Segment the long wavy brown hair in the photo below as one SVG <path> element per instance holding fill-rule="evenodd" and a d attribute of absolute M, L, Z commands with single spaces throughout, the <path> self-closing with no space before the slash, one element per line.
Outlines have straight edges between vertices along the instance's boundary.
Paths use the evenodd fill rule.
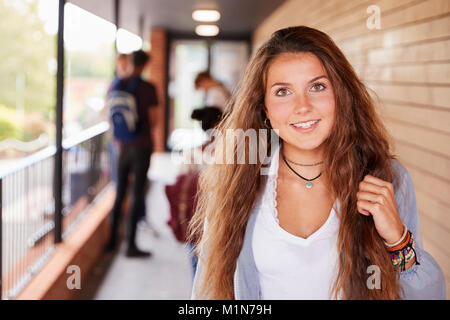
<path fill-rule="evenodd" d="M 325 140 L 324 171 L 332 197 L 340 200 L 338 244 L 339 270 L 335 282 L 332 286 L 332 297 L 343 299 L 400 299 L 400 287 L 398 275 L 394 270 L 382 239 L 377 232 L 372 217 L 361 215 L 357 210 L 357 194 L 359 183 L 367 173 L 392 183 L 395 179 L 391 161 L 392 156 L 389 146 L 389 137 L 376 112 L 373 100 L 345 57 L 329 36 L 318 30 L 304 26 L 297 26 L 276 31 L 272 36 L 256 53 L 249 64 L 238 88 L 228 103 L 224 117 L 217 129 L 224 134 L 226 129 L 264 129 L 266 116 L 264 102 L 267 72 L 272 60 L 283 53 L 309 52 L 315 54 L 323 65 L 333 86 L 336 103 L 335 121 L 329 137 Z M 203 171 L 200 177 L 196 211 L 190 225 L 191 234 L 199 236 L 197 251 L 203 264 L 200 286 L 196 298 L 221 299 L 234 299 L 233 276 L 242 245 L 247 224 L 251 212 L 264 184 L 264 177 L 259 173 L 263 162 L 259 160 L 256 164 L 212 164 Z M 367 269 L 371 264 L 380 267 L 381 289 L 369 289 L 367 285 L 368 274 Z M 270 148 L 269 139 L 257 142 L 268 152 Z"/>

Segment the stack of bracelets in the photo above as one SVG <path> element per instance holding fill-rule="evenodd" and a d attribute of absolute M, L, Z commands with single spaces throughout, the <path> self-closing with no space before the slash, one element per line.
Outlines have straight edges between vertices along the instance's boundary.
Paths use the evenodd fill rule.
<path fill-rule="evenodd" d="M 415 248 L 414 238 L 411 232 L 407 230 L 406 226 L 405 226 L 403 235 L 399 241 L 393 244 L 389 244 L 385 242 L 386 247 L 388 251 L 393 264 L 395 270 L 405 271 L 407 264 L 414 259 L 416 264 L 420 265 L 417 260 L 417 256 L 414 248 Z"/>

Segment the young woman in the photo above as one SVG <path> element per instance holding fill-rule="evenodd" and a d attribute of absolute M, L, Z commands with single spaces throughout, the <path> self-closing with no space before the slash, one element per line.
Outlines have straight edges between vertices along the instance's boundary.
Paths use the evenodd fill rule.
<path fill-rule="evenodd" d="M 193 298 L 227 299 L 384 299 L 445 298 L 445 281 L 441 270 L 432 257 L 423 250 L 418 224 L 418 216 L 412 179 L 405 168 L 391 155 L 387 135 L 367 91 L 340 50 L 326 34 L 311 28 L 301 26 L 278 30 L 258 51 L 249 65 L 239 90 L 231 100 L 219 129 L 224 132 L 228 129 L 277 129 L 280 140 L 279 148 L 261 140 L 270 158 L 269 176 L 260 175 L 262 160 L 255 164 L 211 164 L 201 176 L 197 211 L 191 224 L 192 232 L 202 235 L 198 246 L 200 259 L 193 290 Z"/>

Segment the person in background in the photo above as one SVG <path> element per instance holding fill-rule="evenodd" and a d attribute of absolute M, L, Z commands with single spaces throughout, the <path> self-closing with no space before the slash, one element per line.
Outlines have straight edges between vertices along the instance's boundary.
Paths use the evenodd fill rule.
<path fill-rule="evenodd" d="M 133 70 L 133 66 L 131 62 L 131 58 L 129 54 L 122 54 L 124 53 L 118 55 L 116 60 L 115 79 L 122 79 L 126 78 L 130 76 Z M 155 228 L 146 219 L 146 207 L 145 202 L 144 204 L 138 218 L 138 223 L 151 231 L 154 236 L 158 237 L 159 235 Z M 113 172 L 112 177 L 112 181 L 117 184 L 117 147 L 118 149 L 117 143 L 115 144 L 111 143 L 111 149 L 114 160 L 112 161 L 111 172 Z M 149 186 L 147 182 L 146 187 L 146 193 L 148 192 Z"/>
<path fill-rule="evenodd" d="M 137 125 L 138 130 L 135 138 L 129 141 L 119 141 L 118 171 L 118 177 L 116 197 L 112 212 L 111 239 L 108 248 L 113 251 L 116 248 L 118 240 L 118 230 L 121 214 L 121 209 L 127 190 L 129 174 L 133 174 L 134 178 L 132 188 L 132 202 L 128 218 L 127 243 L 127 250 L 126 255 L 130 257 L 148 257 L 152 253 L 140 250 L 136 244 L 136 235 L 137 223 L 145 207 L 145 187 L 147 180 L 147 173 L 150 163 L 150 159 L 153 149 L 155 137 L 159 124 L 157 114 L 157 108 L 158 101 L 155 86 L 151 83 L 141 79 L 141 75 L 150 60 L 150 56 L 142 50 L 133 53 L 131 57 L 132 70 L 130 75 L 116 83 L 117 87 L 121 89 L 128 88 L 134 84 L 135 87 L 132 93 L 136 102 L 137 116 L 138 120 Z M 120 64 L 123 71 L 127 70 L 126 65 Z"/>
<path fill-rule="evenodd" d="M 195 79 L 195 89 L 204 91 L 206 96 L 205 107 L 210 107 L 214 106 L 219 108 L 223 112 L 229 99 L 231 95 L 228 89 L 220 82 L 212 77 L 208 71 L 203 71 L 198 74 Z"/>
<path fill-rule="evenodd" d="M 185 243 L 191 260 L 193 275 L 195 277 L 197 267 L 198 259 L 195 249 L 195 245 L 196 241 L 195 237 L 189 237 L 187 231 L 190 220 L 193 215 L 196 203 L 195 200 L 197 191 L 198 177 L 201 172 L 207 165 L 206 163 L 196 164 L 192 158 L 188 163 L 182 164 L 179 169 L 179 174 L 174 185 L 165 186 L 166 195 L 170 206 L 170 218 L 167 224 L 171 227 L 175 237 L 180 242 Z M 191 118 L 200 121 L 204 131 L 215 128 L 222 118 L 222 112 L 217 108 L 212 106 L 207 108 L 196 110 L 192 113 Z M 207 142 L 203 145 L 188 151 L 191 154 L 198 153 L 202 153 L 209 142 Z"/>
<path fill-rule="evenodd" d="M 113 85 L 115 81 L 126 78 L 130 75 L 132 70 L 132 66 L 129 55 L 121 53 L 117 55 L 116 59 L 115 68 L 115 74 L 114 79 L 107 92 L 111 91 Z M 110 173 L 111 181 L 115 184 L 117 184 L 117 162 L 118 150 L 119 146 L 117 141 L 115 141 L 110 131 L 108 131 L 107 138 L 107 147 L 109 155 L 110 161 Z M 109 111 L 108 108 L 104 108 L 102 112 L 102 119 L 108 119 L 108 115 Z"/>

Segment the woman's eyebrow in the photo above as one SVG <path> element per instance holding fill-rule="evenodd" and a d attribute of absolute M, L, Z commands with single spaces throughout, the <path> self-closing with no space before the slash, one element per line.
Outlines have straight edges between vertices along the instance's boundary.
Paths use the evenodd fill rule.
<path fill-rule="evenodd" d="M 321 75 L 319 76 L 318 76 L 310 80 L 308 83 L 311 83 L 319 79 L 324 78 L 328 79 L 325 75 Z"/>
<path fill-rule="evenodd" d="M 290 86 L 291 84 L 292 83 L 282 82 L 277 82 L 273 84 L 272 83 L 271 87 L 278 86 Z M 307 82 L 310 83 L 311 83 L 319 79 L 323 78 L 328 79 L 326 75 L 322 75 L 315 77 L 312 79 Z"/>
<path fill-rule="evenodd" d="M 278 82 L 271 85 L 273 86 L 270 87 L 279 86 L 289 86 L 292 84 L 288 83 L 282 82 Z"/>

